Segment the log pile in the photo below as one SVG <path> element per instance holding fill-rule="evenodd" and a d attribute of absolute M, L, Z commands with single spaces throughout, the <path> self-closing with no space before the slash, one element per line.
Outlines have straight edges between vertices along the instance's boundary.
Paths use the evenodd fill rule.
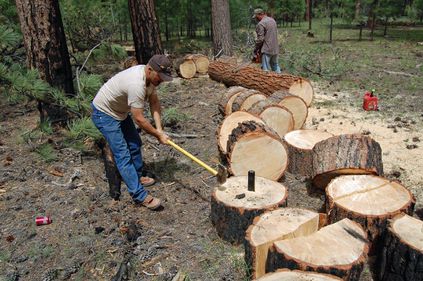
<path fill-rule="evenodd" d="M 345 218 L 348 218 L 357 222 L 367 231 L 368 237 L 371 243 L 371 253 L 374 253 L 376 249 L 380 249 L 380 241 L 382 234 L 386 231 L 388 220 L 401 213 L 412 214 L 415 202 L 413 195 L 405 187 L 400 184 L 381 177 L 370 175 L 350 175 L 338 177 L 331 181 L 326 190 L 328 219 L 331 224 Z"/>
<path fill-rule="evenodd" d="M 274 103 L 284 107 L 288 109 L 293 115 L 294 123 L 293 129 L 296 130 L 302 128 L 306 120 L 308 113 L 308 108 L 306 104 L 303 99 L 298 96 L 293 95 L 288 93 L 284 91 L 279 90 L 270 96 L 270 100 Z"/>
<path fill-rule="evenodd" d="M 312 101 L 314 92 L 310 82 L 304 78 L 287 74 L 279 74 L 272 72 L 266 72 L 254 67 L 248 66 L 240 66 L 233 63 L 221 61 L 212 61 L 209 66 L 209 71 L 208 71 L 210 78 L 216 81 L 221 82 L 228 86 L 240 86 L 251 89 L 254 89 L 263 93 L 269 95 L 279 90 L 283 90 L 287 91 L 291 94 L 301 97 L 309 107 Z"/>
<path fill-rule="evenodd" d="M 295 269 L 322 273 L 333 274 L 345 280 L 352 281 L 358 281 L 365 262 L 367 258 L 368 248 L 366 234 L 360 225 L 348 219 L 345 219 L 322 228 L 313 234 L 275 242 L 273 247 L 269 253 L 266 269 L 269 272 L 281 268 Z"/>
<path fill-rule="evenodd" d="M 280 269 L 273 273 L 265 274 L 267 275 L 255 280 L 258 281 L 341 281 L 342 279 L 332 275 L 315 273 L 306 271 L 293 270 L 293 271 L 285 269 Z"/>
<path fill-rule="evenodd" d="M 201 75 L 207 74 L 209 66 L 209 60 L 206 55 L 196 54 L 192 54 L 190 55 L 186 55 L 185 57 L 181 58 L 175 60 L 175 69 L 177 73 L 181 78 L 188 79 L 195 77 L 197 73 Z"/>
<path fill-rule="evenodd" d="M 319 214 L 308 210 L 289 208 L 283 208 L 265 213 L 260 216 L 255 218 L 252 224 L 248 228 L 246 232 L 245 247 L 245 257 L 246 263 L 250 271 L 251 278 L 258 278 L 264 275 L 268 251 L 275 241 L 287 239 L 296 237 L 309 235 L 319 230 Z"/>
<path fill-rule="evenodd" d="M 248 190 L 248 180 L 246 176 L 237 176 L 230 178 L 221 186 L 214 189 L 211 198 L 211 220 L 221 238 L 229 242 L 237 244 L 241 243 L 244 239 L 246 230 L 255 217 L 267 211 L 271 211 L 280 207 L 286 206 L 287 195 L 288 195 L 286 187 L 279 183 L 260 177 L 255 177 L 254 186 L 254 191 Z"/>
<path fill-rule="evenodd" d="M 423 257 L 423 222 L 417 219 L 404 214 L 400 214 L 391 220 L 386 235 L 383 248 L 377 264 L 379 280 L 386 281 L 396 280 L 398 281 L 419 280 L 423 280 L 423 269 L 422 265 Z"/>

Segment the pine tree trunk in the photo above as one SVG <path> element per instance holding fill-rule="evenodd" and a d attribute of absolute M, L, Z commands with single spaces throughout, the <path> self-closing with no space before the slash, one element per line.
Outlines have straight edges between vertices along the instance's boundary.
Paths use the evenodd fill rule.
<path fill-rule="evenodd" d="M 35 68 L 39 71 L 41 78 L 49 83 L 50 85 L 58 87 L 64 90 L 67 95 L 75 95 L 73 84 L 71 67 L 61 15 L 59 7 L 59 2 L 56 0 L 16 0 L 16 4 L 27 57 L 27 64 L 29 68 Z"/>
<path fill-rule="evenodd" d="M 229 56 L 232 56 L 233 52 L 232 49 L 232 45 L 231 26 L 230 19 L 229 0 L 211 0 L 212 12 L 212 31 L 213 43 L 214 55 L 218 54 L 222 50 L 223 50 L 221 54 Z"/>
<path fill-rule="evenodd" d="M 129 9 L 131 20 L 133 38 L 137 60 L 141 64 L 146 64 L 153 55 L 158 54 L 163 54 L 163 52 L 158 21 L 156 17 L 154 0 L 128 0 Z"/>

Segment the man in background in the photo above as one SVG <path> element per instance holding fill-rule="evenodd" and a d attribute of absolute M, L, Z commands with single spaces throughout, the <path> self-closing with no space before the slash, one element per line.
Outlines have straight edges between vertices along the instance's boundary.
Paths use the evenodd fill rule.
<path fill-rule="evenodd" d="M 266 13 L 261 9 L 259 8 L 254 10 L 253 19 L 257 19 L 258 23 L 256 27 L 256 32 L 257 36 L 256 43 L 254 51 L 254 56 L 261 56 L 262 69 L 265 71 L 274 71 L 277 73 L 281 73 L 280 67 L 278 61 L 279 48 L 278 39 L 278 34 L 277 25 L 274 19 L 266 15 Z"/>

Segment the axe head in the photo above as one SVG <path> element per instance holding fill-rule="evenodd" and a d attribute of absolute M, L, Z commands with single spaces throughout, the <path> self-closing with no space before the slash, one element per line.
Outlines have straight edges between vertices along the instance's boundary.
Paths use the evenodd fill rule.
<path fill-rule="evenodd" d="M 221 184 L 225 183 L 228 176 L 228 173 L 226 167 L 225 168 L 222 164 L 218 164 L 218 172 L 216 176 L 218 183 Z"/>

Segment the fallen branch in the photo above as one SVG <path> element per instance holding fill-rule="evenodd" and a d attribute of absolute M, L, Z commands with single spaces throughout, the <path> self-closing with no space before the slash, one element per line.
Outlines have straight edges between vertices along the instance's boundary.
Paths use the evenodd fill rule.
<path fill-rule="evenodd" d="M 390 74 L 396 75 L 400 75 L 410 77 L 415 77 L 415 75 L 404 72 L 399 72 L 393 71 L 383 70 L 383 72 Z"/>
<path fill-rule="evenodd" d="M 75 179 L 80 177 L 80 171 L 77 169 L 75 169 L 74 172 L 69 179 L 67 183 L 64 184 L 55 182 L 54 181 L 51 183 L 57 186 L 69 188 L 76 188 L 82 186 L 83 184 L 74 185 L 73 182 Z"/>

